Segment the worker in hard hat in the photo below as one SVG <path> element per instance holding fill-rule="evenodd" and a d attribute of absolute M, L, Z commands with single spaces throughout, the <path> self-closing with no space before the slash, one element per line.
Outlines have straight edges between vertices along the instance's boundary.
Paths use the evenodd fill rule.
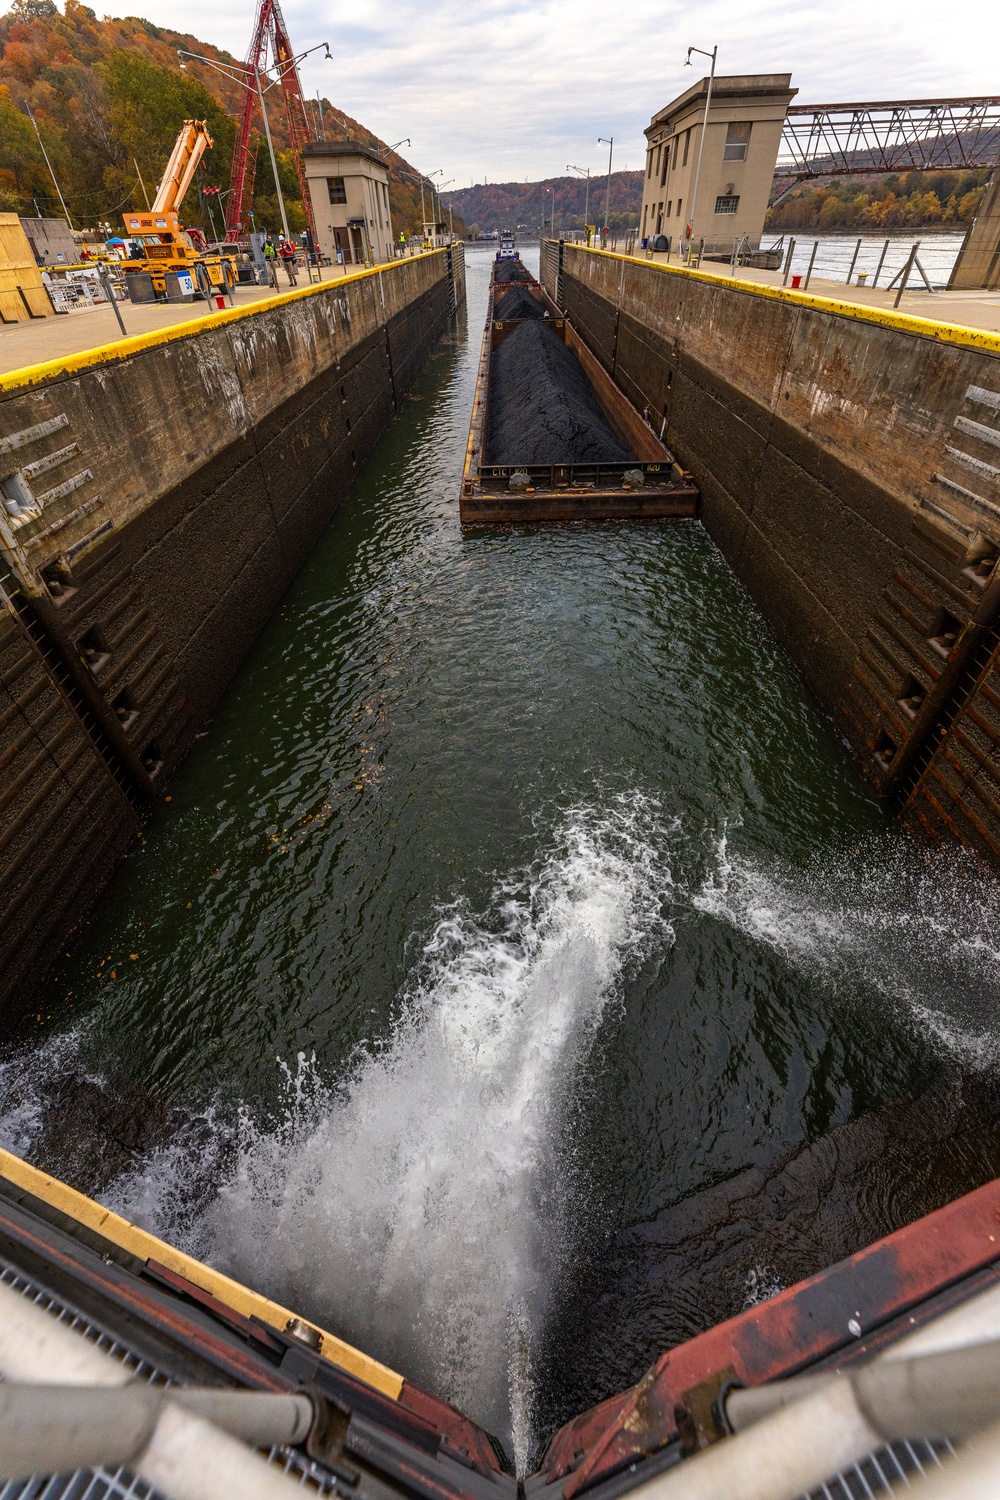
<path fill-rule="evenodd" d="M 282 236 L 279 243 L 278 254 L 284 266 L 291 286 L 296 286 L 296 249 L 290 240 Z"/>

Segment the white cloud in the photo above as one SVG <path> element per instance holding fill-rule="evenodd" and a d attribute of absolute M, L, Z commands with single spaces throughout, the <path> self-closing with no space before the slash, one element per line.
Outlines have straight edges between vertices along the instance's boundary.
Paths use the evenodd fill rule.
<path fill-rule="evenodd" d="M 284 17 L 297 49 L 329 39 L 335 62 L 306 61 L 302 76 L 306 91 L 322 93 L 389 142 L 409 136 L 408 158 L 424 172 L 439 168 L 461 188 L 474 180 L 504 181 L 563 174 L 566 162 L 605 171 L 606 150 L 596 137 L 615 135 L 615 166 L 640 166 L 643 153 L 642 129 L 653 112 L 705 71 L 682 68 L 687 45 L 718 46 L 720 73 L 789 71 L 804 103 L 984 94 L 996 91 L 995 60 L 1000 42 L 1000 10 L 992 0 L 967 0 L 955 10 L 937 0 L 772 1 L 764 5 L 734 0 L 666 0 L 618 0 L 390 0 L 284 0 Z M 135 0 L 135 8 L 152 21 L 179 27 L 243 56 L 250 38 L 252 9 L 214 12 L 195 0 Z"/>

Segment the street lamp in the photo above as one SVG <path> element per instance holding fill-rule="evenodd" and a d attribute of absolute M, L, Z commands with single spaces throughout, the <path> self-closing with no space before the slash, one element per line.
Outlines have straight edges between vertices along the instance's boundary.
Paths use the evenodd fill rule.
<path fill-rule="evenodd" d="M 695 47 L 689 47 L 684 66 L 691 66 L 691 54 L 694 52 L 711 59 L 711 68 L 707 87 L 703 126 L 700 138 L 689 220 L 686 229 L 686 235 L 688 242 L 688 259 L 690 263 L 690 255 L 693 238 L 701 170 L 716 63 L 718 46 L 716 45 L 710 53 Z"/>
<path fill-rule="evenodd" d="M 427 179 L 432 195 L 432 213 L 435 213 L 434 222 L 435 226 L 440 220 L 440 200 L 438 196 L 438 207 L 436 213 L 434 207 L 434 201 L 436 190 L 435 186 L 431 180 L 434 176 L 443 176 L 443 169 L 436 169 L 427 175 Z"/>
<path fill-rule="evenodd" d="M 264 90 L 261 80 L 261 73 L 267 73 L 268 69 L 254 68 L 254 85 L 247 82 L 245 75 L 249 69 L 244 65 L 228 65 L 183 49 L 176 49 L 181 59 L 187 57 L 207 65 L 250 92 L 256 91 L 261 110 L 285 239 L 291 239 L 270 129 L 264 101 Z M 294 57 L 271 65 L 277 69 L 277 77 L 268 79 L 267 90 L 277 85 L 285 73 L 313 52 L 325 48 L 326 60 L 333 60 L 329 44 L 324 41 Z M 182 59 L 180 68 L 186 72 L 186 65 Z"/>
<path fill-rule="evenodd" d="M 571 164 L 567 164 L 566 170 L 572 171 L 581 176 L 586 178 L 585 207 L 584 220 L 585 218 L 585 231 L 589 220 L 589 200 L 590 168 L 582 169 Z"/>
<path fill-rule="evenodd" d="M 605 230 L 609 228 L 610 194 L 613 150 L 614 138 L 609 139 L 603 138 L 598 138 L 598 143 L 609 144 L 609 160 L 604 223 Z"/>
<path fill-rule="evenodd" d="M 454 179 L 449 179 L 439 184 L 438 196 L 439 209 L 440 211 L 441 201 L 440 195 L 443 190 L 456 180 Z M 453 213 L 451 205 L 449 205 L 449 235 L 453 239 Z"/>

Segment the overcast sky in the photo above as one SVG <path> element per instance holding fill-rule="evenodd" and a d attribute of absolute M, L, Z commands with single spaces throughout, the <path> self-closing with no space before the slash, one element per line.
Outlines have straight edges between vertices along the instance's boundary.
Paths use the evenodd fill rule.
<path fill-rule="evenodd" d="M 297 50 L 328 39 L 335 62 L 306 61 L 302 78 L 308 93 L 321 92 L 390 143 L 411 137 L 402 153 L 424 173 L 438 168 L 460 188 L 474 181 L 532 180 L 564 173 L 567 162 L 598 172 L 607 170 L 607 147 L 597 145 L 597 136 L 615 137 L 615 167 L 639 167 L 645 149 L 641 132 L 653 113 L 708 69 L 682 67 L 688 45 L 719 49 L 719 73 L 790 71 L 800 104 L 1000 93 L 1000 4 L 993 0 L 684 0 L 388 0 L 282 0 L 284 17 Z M 121 10 L 187 30 L 243 57 L 250 38 L 255 0 L 238 7 L 197 0 L 133 0 Z"/>

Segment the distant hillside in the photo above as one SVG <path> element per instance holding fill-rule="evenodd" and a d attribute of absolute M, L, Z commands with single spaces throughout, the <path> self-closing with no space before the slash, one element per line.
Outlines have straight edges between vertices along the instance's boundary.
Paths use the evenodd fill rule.
<path fill-rule="evenodd" d="M 205 118 L 215 142 L 184 202 L 185 220 L 211 231 L 206 205 L 197 192 L 198 185 L 228 188 L 235 122 L 242 95 L 240 87 L 205 65 L 190 60 L 182 70 L 178 47 L 231 64 L 234 58 L 207 42 L 136 17 L 99 19 L 94 10 L 76 0 L 66 0 L 62 13 L 51 0 L 17 0 L 0 21 L 0 211 L 57 217 L 61 210 L 25 107 L 32 108 L 76 227 L 94 228 L 105 217 L 119 228 L 123 209 L 145 206 L 144 190 L 153 191 L 161 176 L 184 117 Z M 415 175 L 402 156 L 387 154 L 394 229 L 416 230 L 420 219 L 420 191 L 403 173 Z M 291 229 L 304 228 L 299 186 L 289 152 L 281 106 L 268 110 Z M 266 146 L 257 152 L 254 210 L 258 226 L 280 229 L 276 192 Z M 384 149 L 384 144 L 370 131 L 324 99 L 322 106 L 327 139 L 348 139 Z M 319 107 L 309 99 L 310 120 L 319 136 Z M 253 21 L 252 7 L 246 11 L 247 45 Z"/>
<path fill-rule="evenodd" d="M 869 174 L 806 182 L 768 212 L 767 229 L 782 232 L 803 230 L 832 231 L 843 229 L 873 230 L 909 227 L 951 226 L 964 230 L 974 217 L 991 170 L 983 169 L 879 175 Z"/>
<path fill-rule="evenodd" d="M 442 194 L 442 201 L 452 206 L 470 229 L 475 225 L 482 234 L 520 226 L 529 231 L 538 231 L 543 207 L 547 224 L 554 200 L 556 228 L 581 228 L 585 222 L 586 180 L 575 176 L 565 176 L 532 183 L 511 182 L 479 185 Z M 614 172 L 611 177 L 610 216 L 611 227 L 626 228 L 637 224 L 641 208 L 643 173 L 639 171 Z M 590 223 L 600 226 L 603 222 L 607 180 L 605 175 L 590 178 Z"/>

